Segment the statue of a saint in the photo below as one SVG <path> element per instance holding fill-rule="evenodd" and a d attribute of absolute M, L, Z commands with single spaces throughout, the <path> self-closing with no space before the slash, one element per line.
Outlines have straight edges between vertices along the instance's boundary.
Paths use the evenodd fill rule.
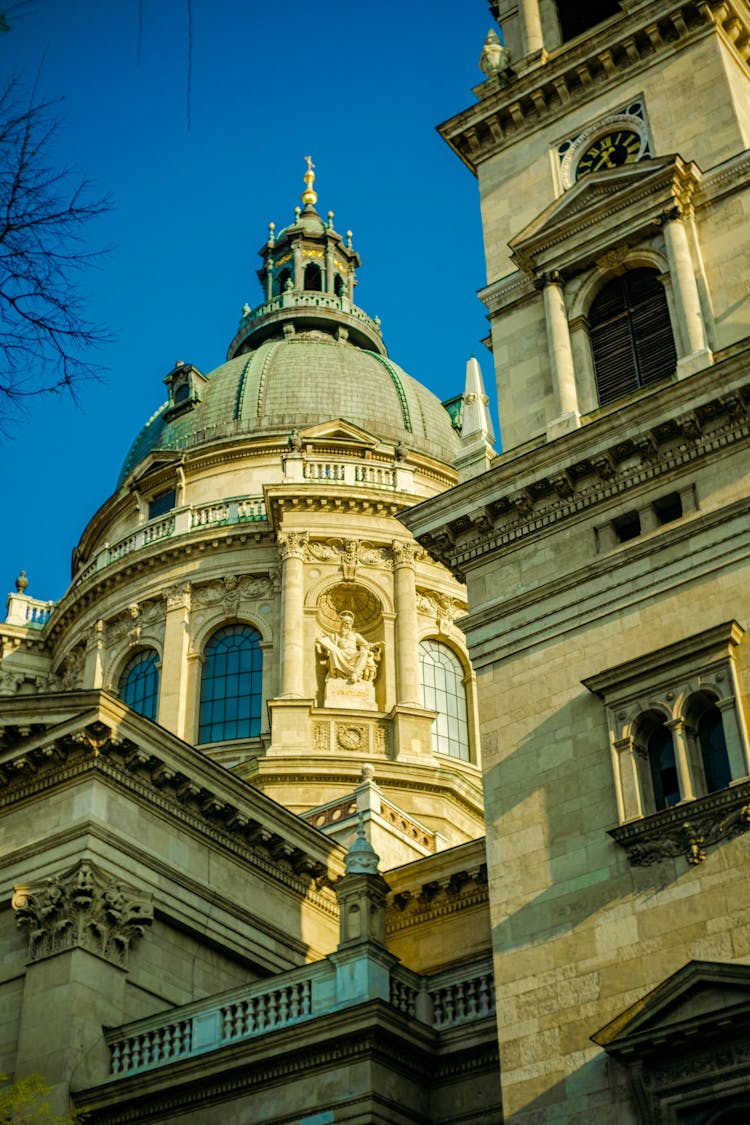
<path fill-rule="evenodd" d="M 320 636 L 316 643 L 317 652 L 322 655 L 327 666 L 327 679 L 343 679 L 352 685 L 361 681 L 372 682 L 376 677 L 382 646 L 378 643 L 371 643 L 354 630 L 354 615 L 349 611 L 345 611 L 340 614 L 340 625 L 339 632 Z"/>

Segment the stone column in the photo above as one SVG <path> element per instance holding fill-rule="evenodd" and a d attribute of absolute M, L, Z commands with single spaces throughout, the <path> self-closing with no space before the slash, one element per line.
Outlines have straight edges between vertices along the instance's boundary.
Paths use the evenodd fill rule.
<path fill-rule="evenodd" d="M 623 820 L 630 820 L 644 815 L 637 753 L 632 736 L 628 736 L 615 741 L 614 746 L 618 756 L 621 806 L 621 816 Z"/>
<path fill-rule="evenodd" d="M 100 619 L 88 630 L 86 642 L 86 657 L 84 677 L 84 687 L 98 689 L 103 686 L 104 680 L 105 632 L 104 622 Z"/>
<path fill-rule="evenodd" d="M 739 725 L 735 697 L 729 697 L 717 701 L 716 705 L 721 713 L 721 719 L 732 781 L 736 781 L 747 777 L 750 772 L 749 764 L 747 760 L 745 747 Z"/>
<path fill-rule="evenodd" d="M 539 0 L 520 0 L 519 8 L 522 26 L 522 41 L 525 49 L 524 54 L 532 54 L 543 49 L 544 45 L 541 22 Z"/>
<path fill-rule="evenodd" d="M 183 739 L 193 733 L 187 731 L 187 694 L 189 626 L 191 599 L 190 583 L 177 583 L 165 592 L 166 609 L 158 710 L 158 723 Z"/>
<path fill-rule="evenodd" d="M 557 403 L 558 415 L 548 427 L 548 439 L 579 426 L 580 419 L 570 334 L 564 298 L 563 280 L 558 271 L 542 274 L 539 282 L 543 295 L 550 364 Z"/>
<path fill-rule="evenodd" d="M 679 718 L 665 722 L 665 726 L 672 734 L 675 757 L 675 761 L 681 796 L 680 803 L 694 799 L 695 795 L 689 766 L 687 741 L 685 730 L 684 721 Z"/>
<path fill-rule="evenodd" d="M 677 207 L 663 214 L 663 230 L 669 266 L 676 315 L 678 319 L 685 350 L 678 363 L 678 373 L 689 374 L 708 365 L 712 358 L 708 347 L 702 310 L 685 224 Z"/>
<path fill-rule="evenodd" d="M 308 537 L 306 533 L 292 531 L 277 536 L 282 563 L 281 615 L 282 623 L 281 670 L 281 698 L 302 698 L 304 694 L 304 555 Z"/>
<path fill-rule="evenodd" d="M 392 545 L 395 585 L 396 631 L 397 704 L 420 705 L 420 696 L 416 591 L 416 562 L 423 552 L 415 543 L 394 541 Z"/>

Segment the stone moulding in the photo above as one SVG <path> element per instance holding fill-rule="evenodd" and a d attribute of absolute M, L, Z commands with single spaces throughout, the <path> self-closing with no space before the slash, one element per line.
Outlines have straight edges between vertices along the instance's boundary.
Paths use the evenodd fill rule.
<path fill-rule="evenodd" d="M 76 948 L 85 949 L 122 968 L 127 968 L 128 951 L 135 939 L 140 938 L 153 921 L 154 913 L 151 897 L 121 882 L 88 861 L 82 861 L 65 872 L 34 885 L 16 885 L 11 902 L 19 927 L 28 928 L 28 961 L 32 962 Z"/>
<path fill-rule="evenodd" d="M 454 503 L 451 516 L 438 527 L 421 530 L 410 512 L 401 518 L 429 553 L 459 577 L 478 559 L 561 521 L 584 513 L 646 483 L 703 460 L 731 446 L 746 443 L 750 437 L 750 384 L 725 388 L 724 392 L 667 417 L 654 417 L 644 426 L 635 420 L 631 438 L 601 447 L 597 442 L 599 422 L 607 423 L 607 416 L 593 418 L 573 435 L 567 465 L 545 466 L 545 450 L 539 450 L 539 472 L 526 483 L 505 475 L 502 483 L 473 500 L 470 513 L 460 500 Z M 721 363 L 709 370 L 713 385 L 720 381 Z M 736 359 L 726 359 L 728 379 Z M 499 465 L 488 474 L 488 486 L 499 469 Z M 644 399 L 639 399 L 631 409 L 642 408 Z M 478 516 L 483 522 L 481 530 L 477 526 Z"/>
<path fill-rule="evenodd" d="M 737 25 L 744 29 L 747 24 L 745 13 L 736 4 L 682 0 L 671 5 L 671 10 L 654 14 L 652 4 L 607 30 L 604 37 L 588 37 L 584 43 L 558 51 L 542 65 L 529 70 L 506 85 L 500 85 L 495 78 L 475 88 L 480 102 L 438 127 L 440 134 L 474 174 L 479 164 L 521 138 L 569 112 L 573 104 L 589 100 L 591 96 L 654 64 L 654 57 L 672 52 L 694 37 L 715 32 L 744 63 L 747 52 L 747 38 L 737 34 Z"/>
<path fill-rule="evenodd" d="M 684 857 L 693 867 L 706 859 L 706 849 L 731 839 L 750 830 L 750 780 L 731 787 L 611 829 L 608 834 L 624 849 L 631 866 L 648 866 L 671 858 Z"/>

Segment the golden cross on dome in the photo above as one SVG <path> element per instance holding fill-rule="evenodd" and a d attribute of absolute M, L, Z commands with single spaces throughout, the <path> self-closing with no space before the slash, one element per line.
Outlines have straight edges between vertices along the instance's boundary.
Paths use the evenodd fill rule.
<path fill-rule="evenodd" d="M 304 158 L 307 163 L 308 167 L 304 177 L 306 188 L 301 197 L 302 201 L 305 205 L 310 205 L 314 206 L 318 198 L 317 193 L 314 191 L 313 186 L 315 179 L 314 166 L 311 156 L 308 155 Z"/>

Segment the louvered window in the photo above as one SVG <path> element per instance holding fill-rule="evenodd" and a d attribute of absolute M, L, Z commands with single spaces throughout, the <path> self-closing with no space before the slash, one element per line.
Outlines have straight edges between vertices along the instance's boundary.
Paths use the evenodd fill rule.
<path fill-rule="evenodd" d="M 622 14 L 622 8 L 618 0 L 558 0 L 557 6 L 562 38 L 564 42 L 589 30 L 613 15 Z"/>
<path fill-rule="evenodd" d="M 676 354 L 665 291 L 655 271 L 637 268 L 607 283 L 594 300 L 588 317 L 599 403 L 606 404 L 639 387 L 645 386 L 673 374 L 676 364 Z"/>

